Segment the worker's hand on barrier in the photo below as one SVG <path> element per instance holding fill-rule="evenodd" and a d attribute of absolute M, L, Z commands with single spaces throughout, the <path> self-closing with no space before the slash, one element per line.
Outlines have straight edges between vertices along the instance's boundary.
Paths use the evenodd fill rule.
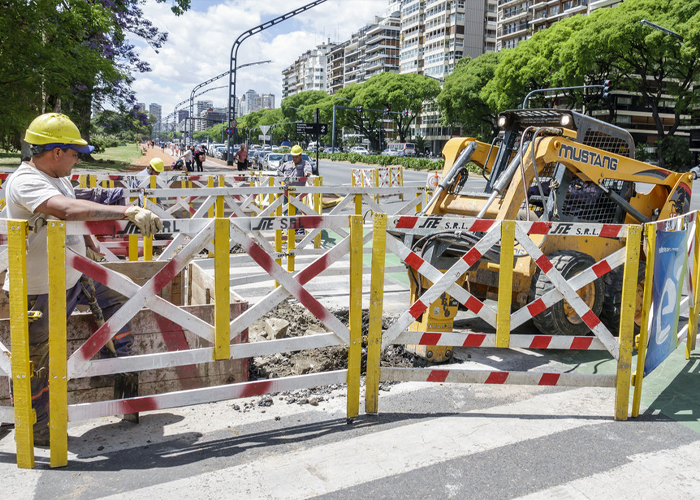
<path fill-rule="evenodd" d="M 151 236 L 164 227 L 160 218 L 160 217 L 151 211 L 146 209 L 134 206 L 130 206 L 125 209 L 124 215 L 127 219 L 136 225 L 144 236 Z"/>

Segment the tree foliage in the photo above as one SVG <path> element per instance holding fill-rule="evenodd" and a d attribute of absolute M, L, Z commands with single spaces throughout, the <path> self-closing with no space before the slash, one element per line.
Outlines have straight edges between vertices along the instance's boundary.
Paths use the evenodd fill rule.
<path fill-rule="evenodd" d="M 441 120 L 444 125 L 459 124 L 463 130 L 463 134 L 490 141 L 491 137 L 498 133 L 496 122 L 497 115 L 499 110 L 488 103 L 488 95 L 484 88 L 493 79 L 501 53 L 487 53 L 475 59 L 466 56 L 458 62 L 453 73 L 445 79 L 444 86 L 437 99 L 437 103 L 441 113 Z M 483 126 L 487 126 L 486 134 Z"/>
<path fill-rule="evenodd" d="M 97 0 L 89 2 L 82 0 L 4 0 L 0 6 L 0 115 L 4 116 L 0 124 L 0 145 L 18 148 L 24 131 L 31 120 L 38 114 L 49 111 L 58 111 L 68 114 L 87 137 L 90 133 L 90 116 L 93 104 L 133 105 L 134 96 L 130 87 L 133 73 L 150 71 L 148 64 L 140 60 L 128 38 L 134 36 L 143 39 L 156 50 L 167 41 L 167 33 L 162 32 L 143 16 L 139 0 Z M 177 16 L 189 8 L 189 0 L 171 0 L 173 11 Z"/>
<path fill-rule="evenodd" d="M 624 91 L 633 97 L 633 104 L 639 111 L 650 110 L 658 140 L 661 145 L 666 137 L 673 136 L 700 109 L 700 93 L 696 89 L 700 74 L 700 0 L 627 0 L 612 8 L 595 10 L 591 15 L 577 15 L 557 22 L 511 49 L 500 52 L 495 70 L 486 62 L 492 62 L 487 55 L 458 64 L 454 74 L 446 79 L 445 86 L 438 101 L 446 124 L 459 123 L 471 134 L 479 121 L 488 120 L 491 113 L 519 107 L 529 92 L 540 89 L 602 84 L 605 79 L 611 80 L 613 90 Z M 615 101 L 602 101 L 600 89 L 557 91 L 558 103 L 565 97 L 565 105 L 590 113 L 603 108 L 612 120 L 615 115 Z M 528 107 L 552 106 L 551 91 L 547 97 L 542 93 L 532 94 Z M 684 41 L 642 23 L 643 19 L 679 33 Z M 660 165 L 664 163 L 664 146 L 658 148 Z"/>

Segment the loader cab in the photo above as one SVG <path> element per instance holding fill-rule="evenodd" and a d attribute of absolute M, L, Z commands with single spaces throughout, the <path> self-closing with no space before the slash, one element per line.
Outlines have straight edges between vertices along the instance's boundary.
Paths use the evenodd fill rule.
<path fill-rule="evenodd" d="M 504 111 L 498 116 L 497 123 L 502 130 L 502 136 L 497 137 L 493 142 L 500 144 L 485 191 L 491 194 L 495 182 L 502 173 L 507 169 L 508 165 L 518 153 L 521 137 L 527 131 L 523 151 L 535 130 L 545 127 L 563 129 L 564 134 L 573 138 L 580 143 L 620 155 L 633 158 L 635 153 L 634 141 L 630 133 L 619 127 L 582 114 L 572 110 L 543 108 L 544 109 L 521 109 Z"/>

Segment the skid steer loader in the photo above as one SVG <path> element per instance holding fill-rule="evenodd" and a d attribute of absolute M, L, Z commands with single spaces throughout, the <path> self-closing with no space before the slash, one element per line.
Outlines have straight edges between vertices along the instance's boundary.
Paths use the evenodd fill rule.
<path fill-rule="evenodd" d="M 677 173 L 634 160 L 635 147 L 631 135 L 623 129 L 571 110 L 551 109 L 525 109 L 502 112 L 497 123 L 504 132 L 489 145 L 472 138 L 452 138 L 443 149 L 445 164 L 441 180 L 422 215 L 454 215 L 506 220 L 533 220 L 580 223 L 638 224 L 682 214 L 689 210 L 693 173 Z M 534 241 L 565 278 L 569 279 L 624 246 L 624 238 L 602 237 L 596 234 L 584 237 L 562 234 L 533 236 Z M 447 269 L 473 247 L 481 235 L 457 231 L 445 231 L 425 237 L 412 230 L 401 230 L 393 233 L 403 238 L 405 244 L 438 269 Z M 618 333 L 623 269 L 622 265 L 576 292 L 614 334 Z M 551 290 L 553 285 L 528 254 L 516 247 L 512 286 L 512 308 L 521 308 Z M 499 291 L 499 247 L 495 247 L 471 267 L 458 283 L 480 300 L 497 299 Z M 590 329 L 563 299 L 533 318 L 534 326 L 544 334 L 585 335 Z M 459 304 L 444 293 L 410 326 L 413 331 L 451 331 Z M 451 355 L 450 347 L 410 346 L 413 352 L 434 362 L 446 361 Z M 471 162 L 481 168 L 486 184 L 483 192 L 465 191 L 468 174 L 467 164 Z M 409 268 L 412 304 L 430 283 Z M 640 317 L 645 267 L 642 261 L 639 272 L 637 328 Z"/>

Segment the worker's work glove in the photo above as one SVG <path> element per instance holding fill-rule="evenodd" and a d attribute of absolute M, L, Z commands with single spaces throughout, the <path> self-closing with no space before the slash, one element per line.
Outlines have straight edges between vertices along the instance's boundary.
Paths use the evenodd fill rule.
<path fill-rule="evenodd" d="M 124 212 L 124 216 L 138 227 L 141 233 L 145 236 L 151 236 L 164 227 L 159 216 L 149 210 L 135 206 L 128 206 Z"/>

